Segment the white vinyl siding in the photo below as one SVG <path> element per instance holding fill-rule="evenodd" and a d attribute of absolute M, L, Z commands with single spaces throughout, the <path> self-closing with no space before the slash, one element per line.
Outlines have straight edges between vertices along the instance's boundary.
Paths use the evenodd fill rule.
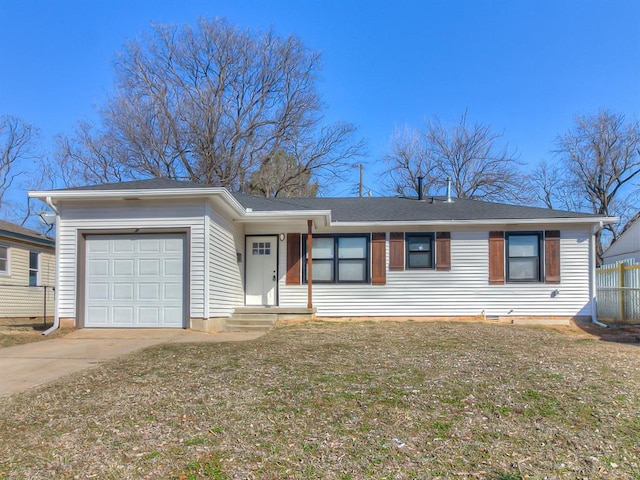
<path fill-rule="evenodd" d="M 229 317 L 233 312 L 234 308 L 244 305 L 243 275 L 245 258 L 244 251 L 244 235 L 241 226 L 230 221 L 211 208 L 209 212 L 208 256 L 209 260 L 208 269 L 209 285 L 208 317 Z M 242 254 L 242 262 L 238 262 L 237 253 Z"/>
<path fill-rule="evenodd" d="M 143 229 L 173 229 L 177 230 L 190 229 L 190 235 L 187 239 L 187 246 L 190 262 L 187 276 L 190 312 L 191 317 L 203 318 L 206 314 L 205 303 L 205 241 L 204 220 L 205 204 L 204 200 L 174 200 L 167 202 L 136 200 L 132 201 L 117 201 L 107 206 L 101 203 L 77 205 L 63 202 L 59 207 L 61 214 L 58 227 L 59 269 L 58 302 L 59 314 L 61 318 L 78 318 L 76 310 L 77 274 L 77 247 L 79 240 L 79 230 L 90 235 L 92 231 L 103 233 L 128 231 L 130 234 Z"/>
<path fill-rule="evenodd" d="M 377 286 L 366 284 L 313 284 L 313 302 L 319 316 L 473 316 L 488 315 L 559 316 L 590 315 L 589 284 L 589 231 L 587 227 L 561 231 L 561 283 L 553 285 L 536 283 L 488 285 L 488 230 L 451 231 L 451 271 L 422 269 L 395 271 L 388 271 L 389 244 L 387 234 L 387 276 L 385 285 Z M 307 285 L 292 286 L 280 281 L 280 305 L 284 307 L 299 307 L 307 304 Z M 285 270 L 286 254 L 281 254 L 280 259 L 280 271 Z M 560 294 L 552 297 L 551 293 L 557 288 Z"/>
<path fill-rule="evenodd" d="M 606 249 L 603 255 L 604 263 L 609 264 L 628 259 L 632 259 L 640 263 L 640 217 L 634 221 L 634 223 L 607 249 Z"/>

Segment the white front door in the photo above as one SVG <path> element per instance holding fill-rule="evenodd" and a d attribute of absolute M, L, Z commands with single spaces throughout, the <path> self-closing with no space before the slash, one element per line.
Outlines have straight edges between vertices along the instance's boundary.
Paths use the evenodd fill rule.
<path fill-rule="evenodd" d="M 277 285 L 278 281 L 277 264 L 277 258 L 278 236 L 247 236 L 246 241 L 246 306 L 275 306 L 277 303 Z"/>

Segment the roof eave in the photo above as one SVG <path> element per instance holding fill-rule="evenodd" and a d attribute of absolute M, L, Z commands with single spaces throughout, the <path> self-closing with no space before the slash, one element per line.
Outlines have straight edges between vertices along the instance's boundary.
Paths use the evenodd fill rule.
<path fill-rule="evenodd" d="M 73 190 L 51 191 L 32 191 L 28 192 L 29 198 L 36 198 L 45 201 L 49 199 L 55 204 L 62 200 L 76 201 L 98 199 L 127 200 L 150 199 L 173 197 L 190 198 L 203 198 L 215 196 L 222 197 L 233 210 L 240 216 L 244 216 L 246 213 L 245 208 L 233 197 L 228 190 L 222 187 L 204 187 L 202 188 L 176 189 L 137 189 L 115 190 Z"/>
<path fill-rule="evenodd" d="M 328 226 L 332 225 L 331 214 L 331 210 L 308 210 L 300 211 L 296 210 L 292 211 L 251 211 L 251 209 L 247 209 L 246 215 L 242 218 L 238 220 L 238 223 L 273 223 L 285 221 L 311 220 L 324 222 L 324 226 Z"/>
<path fill-rule="evenodd" d="M 361 222 L 345 221 L 338 221 L 332 222 L 332 226 L 354 227 L 377 226 L 442 226 L 463 225 L 470 226 L 477 225 L 481 226 L 486 225 L 525 225 L 544 224 L 551 225 L 574 224 L 585 224 L 592 225 L 617 223 L 618 217 L 573 217 L 571 218 L 547 218 L 525 219 L 502 219 L 498 218 L 494 219 L 458 220 L 454 219 L 444 220 L 424 220 L 402 221 L 365 221 Z"/>

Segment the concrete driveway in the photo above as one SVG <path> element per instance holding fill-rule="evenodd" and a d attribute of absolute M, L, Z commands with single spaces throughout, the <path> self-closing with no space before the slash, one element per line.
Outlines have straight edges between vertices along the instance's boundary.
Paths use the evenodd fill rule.
<path fill-rule="evenodd" d="M 51 381 L 74 372 L 82 370 L 117 357 L 151 346 L 166 343 L 221 342 L 231 342 L 252 340 L 264 334 L 264 332 L 246 333 L 227 332 L 208 334 L 186 330 L 164 329 L 80 329 L 62 337 L 0 349 L 0 397 L 10 395 Z"/>

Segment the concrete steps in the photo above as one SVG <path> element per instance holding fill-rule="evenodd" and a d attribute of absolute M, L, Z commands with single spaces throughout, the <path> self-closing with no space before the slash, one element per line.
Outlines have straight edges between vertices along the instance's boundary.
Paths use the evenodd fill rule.
<path fill-rule="evenodd" d="M 299 322 L 312 320 L 315 316 L 315 309 L 297 308 L 267 307 L 240 307 L 235 309 L 233 315 L 226 321 L 225 331 L 232 332 L 262 332 L 271 330 L 278 324 L 298 323 Z"/>

